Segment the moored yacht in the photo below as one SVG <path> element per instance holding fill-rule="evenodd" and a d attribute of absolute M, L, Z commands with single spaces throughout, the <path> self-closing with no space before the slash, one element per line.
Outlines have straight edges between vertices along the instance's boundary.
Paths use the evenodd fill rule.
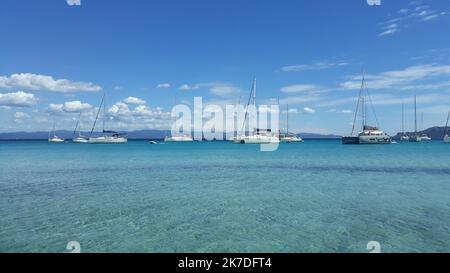
<path fill-rule="evenodd" d="M 59 137 L 55 135 L 50 138 L 48 138 L 48 142 L 59 143 L 66 141 L 64 139 Z"/>
<path fill-rule="evenodd" d="M 125 134 L 121 134 L 117 132 L 113 131 L 107 131 L 103 130 L 103 135 L 98 137 L 90 137 L 88 141 L 89 141 L 90 144 L 123 144 L 127 143 L 127 137 Z"/>
<path fill-rule="evenodd" d="M 379 129 L 378 128 L 365 125 L 363 129 L 363 132 L 359 133 L 359 144 L 391 144 L 392 142 L 392 138 Z"/>
<path fill-rule="evenodd" d="M 342 144 L 392 144 L 392 138 L 388 135 L 376 127 L 371 126 L 367 125 L 367 118 L 365 98 L 366 94 L 364 93 L 367 92 L 365 84 L 365 76 L 363 75 L 361 86 L 358 99 L 357 107 L 354 118 L 353 123 L 352 132 L 350 136 L 344 136 L 342 139 Z M 361 114 L 362 124 L 362 130 L 357 136 L 353 136 L 355 129 L 356 121 L 359 113 Z"/>
<path fill-rule="evenodd" d="M 80 112 L 75 128 L 73 133 L 72 142 L 77 143 L 89 143 L 88 137 L 83 136 L 79 130 L 79 125 L 81 116 L 81 112 Z"/>
<path fill-rule="evenodd" d="M 48 141 L 48 142 L 57 143 L 61 143 L 65 141 L 64 139 L 59 137 L 56 135 L 55 126 L 55 121 L 53 124 L 53 128 L 52 132 L 49 132 Z M 53 135 L 50 134 L 54 133 L 53 134 Z"/>
<path fill-rule="evenodd" d="M 241 131 L 234 139 L 234 143 L 241 144 L 275 144 L 280 143 L 279 132 L 275 133 L 270 129 L 266 129 L 254 128 L 253 132 L 249 132 L 249 135 L 245 135 L 244 129 L 248 116 L 248 109 L 252 98 L 254 108 L 257 109 L 256 100 L 256 79 L 253 79 L 252 87 L 249 98 L 246 108 L 246 112 Z"/>
<path fill-rule="evenodd" d="M 240 138 L 236 138 L 235 142 L 241 144 L 275 144 L 280 143 L 280 140 L 275 134 L 274 135 L 270 129 L 255 129 L 253 133 L 251 135 L 245 136 L 241 136 Z"/>
<path fill-rule="evenodd" d="M 105 93 L 102 98 L 101 103 L 98 110 L 90 135 L 88 141 L 91 144 L 123 144 L 127 143 L 127 136 L 126 134 L 122 134 L 115 131 L 113 131 L 105 130 L 105 122 L 106 110 L 106 106 L 104 102 L 105 97 Z M 103 106 L 103 125 L 102 136 L 92 137 L 98 117 L 102 108 L 102 104 Z"/>
<path fill-rule="evenodd" d="M 179 135 L 177 136 L 166 136 L 164 139 L 165 142 L 193 142 L 193 138 L 189 135 Z"/>
<path fill-rule="evenodd" d="M 425 134 L 423 134 L 420 136 L 422 142 L 423 141 L 431 141 L 432 139 L 432 138 Z"/>
<path fill-rule="evenodd" d="M 290 143 L 300 142 L 304 142 L 304 140 L 300 137 L 294 134 L 290 133 L 289 132 L 289 107 L 287 104 L 286 109 L 286 134 L 280 134 L 280 140 L 281 142 Z"/>

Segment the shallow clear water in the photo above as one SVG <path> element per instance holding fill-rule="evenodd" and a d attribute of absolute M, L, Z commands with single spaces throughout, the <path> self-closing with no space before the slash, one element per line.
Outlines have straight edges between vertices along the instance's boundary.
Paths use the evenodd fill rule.
<path fill-rule="evenodd" d="M 279 151 L 264 153 L 259 151 L 259 146 L 236 145 L 224 142 L 150 145 L 143 141 L 132 141 L 125 145 L 54 144 L 43 141 L 0 141 L 0 252 L 65 252 L 66 243 L 73 240 L 80 242 L 82 252 L 366 252 L 367 241 L 380 241 L 383 252 L 450 252 L 450 145 L 439 142 L 365 146 L 344 146 L 338 141 L 308 141 L 304 143 L 281 145 Z"/>

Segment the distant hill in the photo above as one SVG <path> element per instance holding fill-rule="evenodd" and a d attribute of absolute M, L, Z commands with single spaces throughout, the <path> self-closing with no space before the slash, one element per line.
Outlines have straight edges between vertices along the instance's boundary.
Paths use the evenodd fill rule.
<path fill-rule="evenodd" d="M 44 131 L 39 131 L 35 132 L 16 132 L 0 133 L 0 140 L 40 140 L 48 138 L 48 132 Z M 129 139 L 162 139 L 166 136 L 170 135 L 170 130 L 137 130 L 133 131 L 126 132 Z M 311 133 L 301 133 L 297 135 L 305 139 L 337 139 L 341 137 L 337 135 L 326 135 Z M 71 139 L 74 131 L 63 130 L 59 130 L 55 133 L 60 137 L 66 139 Z M 89 135 L 89 132 L 82 132 L 83 135 Z M 99 134 L 98 132 L 93 134 Z"/>
<path fill-rule="evenodd" d="M 442 139 L 444 135 L 445 127 L 432 127 L 425 130 L 418 132 L 420 134 L 425 134 L 432 138 L 433 139 Z M 393 138 L 396 139 L 400 139 L 400 138 L 402 134 L 401 132 L 396 134 Z M 410 136 L 414 135 L 414 132 L 405 132 L 405 134 Z"/>

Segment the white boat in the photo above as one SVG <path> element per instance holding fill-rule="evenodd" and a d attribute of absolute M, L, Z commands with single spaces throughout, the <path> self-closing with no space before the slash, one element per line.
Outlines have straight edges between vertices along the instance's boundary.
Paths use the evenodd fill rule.
<path fill-rule="evenodd" d="M 279 133 L 275 133 L 270 129 L 266 129 L 254 128 L 252 132 L 248 134 L 250 135 L 245 135 L 244 128 L 247 120 L 248 114 L 248 108 L 250 104 L 250 100 L 252 97 L 255 109 L 257 109 L 256 100 L 256 79 L 253 80 L 252 88 L 250 93 L 249 102 L 246 107 L 246 113 L 245 118 L 243 122 L 241 130 L 237 137 L 234 139 L 234 143 L 239 144 L 276 144 L 280 143 Z"/>
<path fill-rule="evenodd" d="M 72 138 L 72 142 L 77 143 L 89 143 L 89 139 L 85 137 L 80 135 L 81 136 L 79 136 Z"/>
<path fill-rule="evenodd" d="M 99 137 L 90 137 L 89 139 L 89 143 L 92 144 L 123 144 L 127 143 L 127 137 L 123 135 L 121 135 L 115 132 L 114 133 L 110 132 L 109 131 L 110 135 L 106 135 L 109 133 L 105 131 L 104 130 L 104 135 Z"/>
<path fill-rule="evenodd" d="M 280 139 L 281 142 L 293 143 L 298 142 L 304 142 L 304 141 L 301 137 L 294 135 L 290 136 L 281 136 Z"/>
<path fill-rule="evenodd" d="M 401 136 L 400 140 L 403 141 L 409 141 L 409 136 L 408 135 L 404 135 L 402 136 Z"/>
<path fill-rule="evenodd" d="M 65 140 L 55 135 L 53 137 L 49 138 L 48 137 L 48 142 L 59 143 L 64 142 Z"/>
<path fill-rule="evenodd" d="M 423 141 L 431 141 L 432 139 L 432 138 L 425 134 L 423 134 L 420 136 L 422 142 Z"/>
<path fill-rule="evenodd" d="M 123 144 L 127 143 L 127 136 L 126 134 L 122 134 L 115 131 L 110 131 L 103 129 L 105 128 L 105 124 L 106 106 L 104 102 L 105 96 L 105 94 L 104 94 L 101 101 L 93 126 L 91 130 L 90 135 L 88 141 L 89 144 Z M 103 106 L 103 125 L 102 136 L 92 137 L 98 117 L 102 108 L 102 104 Z"/>
<path fill-rule="evenodd" d="M 53 124 L 53 129 L 50 133 L 49 131 L 48 142 L 57 143 L 61 143 L 65 141 L 64 139 L 59 137 L 56 135 L 55 126 L 55 121 Z M 54 133 L 53 134 L 53 135 L 50 134 Z"/>
<path fill-rule="evenodd" d="M 421 142 L 422 140 L 422 139 L 418 132 L 417 127 L 417 100 L 415 95 L 414 100 L 415 118 L 415 130 L 414 135 L 409 137 L 409 142 Z"/>
<path fill-rule="evenodd" d="M 150 141 L 147 143 L 155 145 L 155 144 L 159 144 L 155 141 Z"/>
<path fill-rule="evenodd" d="M 289 143 L 304 142 L 304 140 L 300 137 L 294 134 L 289 133 L 289 107 L 290 106 L 286 105 L 286 134 L 282 135 L 280 135 L 280 141 L 282 142 Z"/>
<path fill-rule="evenodd" d="M 165 142 L 192 142 L 194 141 L 192 137 L 189 135 L 183 135 L 179 136 L 166 136 L 164 139 Z"/>
<path fill-rule="evenodd" d="M 78 118 L 76 125 L 73 133 L 72 142 L 77 143 L 89 143 L 89 141 L 88 137 L 83 136 L 79 130 L 79 126 L 81 115 L 81 111 Z"/>
<path fill-rule="evenodd" d="M 363 132 L 359 133 L 359 144 L 391 144 L 392 142 L 392 138 L 379 129 L 378 128 L 365 125 L 363 129 Z"/>
<path fill-rule="evenodd" d="M 450 117 L 450 111 L 449 111 L 447 119 L 446 125 L 444 129 L 444 135 L 443 142 L 446 143 L 450 143 L 450 137 L 448 133 L 448 125 Z"/>
<path fill-rule="evenodd" d="M 235 143 L 242 144 L 275 144 L 280 143 L 280 141 L 279 137 L 278 137 L 272 133 L 270 129 L 255 129 L 253 133 L 251 135 L 245 136 L 245 135 L 238 138 L 236 138 Z"/>
<path fill-rule="evenodd" d="M 361 86 L 358 99 L 357 107 L 354 118 L 353 123 L 352 131 L 350 136 L 346 136 L 342 138 L 342 144 L 392 144 L 392 137 L 388 135 L 376 127 L 371 126 L 367 125 L 366 101 L 365 97 L 367 92 L 365 84 L 365 76 L 363 75 Z M 355 129 L 356 121 L 359 113 L 361 114 L 362 124 L 362 130 L 357 136 L 353 136 Z"/>

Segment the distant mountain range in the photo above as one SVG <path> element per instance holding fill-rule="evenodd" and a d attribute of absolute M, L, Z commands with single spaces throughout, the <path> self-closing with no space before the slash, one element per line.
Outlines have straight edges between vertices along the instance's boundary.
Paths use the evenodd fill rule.
<path fill-rule="evenodd" d="M 433 139 L 442 139 L 444 135 L 445 127 L 432 127 L 425 130 L 418 132 L 419 135 L 425 134 Z M 401 131 L 400 133 L 396 133 L 398 134 L 392 137 L 395 139 L 400 139 L 400 138 L 402 135 Z M 412 132 L 405 132 L 405 134 L 409 136 L 412 136 L 416 133 Z"/>
<path fill-rule="evenodd" d="M 44 131 L 39 131 L 35 132 L 16 132 L 0 133 L 0 140 L 39 140 L 48 138 L 48 132 Z M 137 130 L 135 131 L 124 132 L 128 135 L 128 139 L 162 139 L 166 136 L 168 136 L 171 134 L 169 130 Z M 305 139 L 339 139 L 341 136 L 331 134 L 327 135 L 318 134 L 312 133 L 301 133 L 297 135 Z M 62 138 L 67 139 L 71 139 L 74 131 L 60 130 L 56 131 L 56 135 Z M 83 135 L 89 135 L 89 132 L 82 132 Z M 98 135 L 100 133 L 93 133 Z"/>

